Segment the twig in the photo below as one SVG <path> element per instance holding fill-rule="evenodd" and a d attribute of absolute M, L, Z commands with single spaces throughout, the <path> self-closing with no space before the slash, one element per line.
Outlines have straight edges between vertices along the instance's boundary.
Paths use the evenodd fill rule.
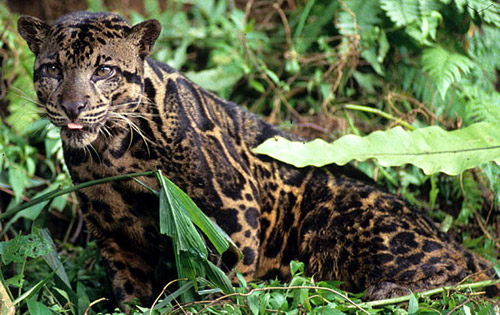
<path fill-rule="evenodd" d="M 291 31 L 286 15 L 279 4 L 274 2 L 273 7 L 278 13 L 282 21 L 284 27 L 288 49 L 293 51 L 294 50 L 293 46 L 293 42 L 291 36 Z"/>
<path fill-rule="evenodd" d="M 0 186 L 0 191 L 2 191 L 12 196 L 15 196 L 15 192 L 12 190 L 8 188 Z M 30 199 L 24 195 L 21 195 L 21 199 L 27 202 L 31 200 Z"/>
<path fill-rule="evenodd" d="M 184 279 L 176 279 L 169 282 L 165 285 L 161 292 L 157 297 L 151 306 L 150 310 L 149 315 L 152 315 L 153 310 L 155 306 L 161 297 L 170 285 L 174 283 L 180 281 L 184 281 L 189 279 L 185 278 L 182 278 Z M 182 307 L 179 303 L 177 303 L 181 309 L 182 310 L 184 311 Z M 178 301 L 174 299 L 176 302 Z"/>
<path fill-rule="evenodd" d="M 301 123 L 297 123 L 296 126 L 302 128 L 310 128 L 316 130 L 325 134 L 329 133 L 327 129 L 320 126 L 316 124 L 307 122 L 303 122 Z"/>
<path fill-rule="evenodd" d="M 452 290 L 457 291 L 465 289 L 473 289 L 480 288 L 493 285 L 500 283 L 500 279 L 498 280 L 488 280 L 474 283 L 448 286 L 445 286 L 429 290 L 428 291 L 418 292 L 419 297 L 425 297 L 434 295 L 442 292 L 443 290 L 446 291 Z M 404 296 L 381 300 L 372 301 L 359 304 L 358 307 L 370 307 L 387 305 L 399 303 L 409 301 L 412 295 L 406 295 Z M 352 305 L 347 307 L 352 308 Z"/>
<path fill-rule="evenodd" d="M 88 305 L 84 314 L 84 315 L 88 315 L 88 313 L 91 307 L 96 304 L 101 302 L 104 301 L 109 300 L 106 298 L 101 298 L 92 302 Z"/>
<path fill-rule="evenodd" d="M 460 308 L 467 303 L 471 301 L 470 297 L 469 299 L 468 297 L 465 301 L 457 305 L 450 310 L 446 315 L 451 315 L 452 313 Z"/>
<path fill-rule="evenodd" d="M 74 232 L 72 237 L 69 239 L 70 243 L 75 243 L 81 232 L 83 228 L 83 215 L 81 212 L 81 208 L 78 208 L 78 223 L 76 228 Z"/>

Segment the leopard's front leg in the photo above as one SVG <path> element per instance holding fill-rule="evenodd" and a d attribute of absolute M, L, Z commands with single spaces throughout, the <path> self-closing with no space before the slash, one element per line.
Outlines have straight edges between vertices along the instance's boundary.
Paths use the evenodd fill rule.
<path fill-rule="evenodd" d="M 127 250 L 115 240 L 111 238 L 105 238 L 98 241 L 101 253 L 106 266 L 108 276 L 109 276 L 116 301 L 122 310 L 128 310 L 127 303 L 132 302 L 137 298 L 144 304 L 150 303 L 153 297 L 153 293 L 154 266 L 142 255 L 134 251 Z"/>
<path fill-rule="evenodd" d="M 164 246 L 160 235 L 157 231 L 155 218 L 150 215 L 149 209 L 156 211 L 157 198 L 153 195 L 141 195 L 140 202 L 138 197 L 129 192 L 131 199 L 136 200 L 142 204 L 142 208 L 137 207 L 129 200 L 124 200 L 122 195 L 118 194 L 112 184 L 104 184 L 84 189 L 78 193 L 88 230 L 96 239 L 107 270 L 108 276 L 111 282 L 116 301 L 123 310 L 127 310 L 126 303 L 138 298 L 144 304 L 151 302 L 154 294 L 154 286 L 156 282 L 155 269 L 161 255 L 164 251 Z M 120 187 L 122 191 L 126 191 L 124 187 Z"/>
<path fill-rule="evenodd" d="M 256 272 L 259 258 L 260 238 L 260 206 L 258 202 L 258 197 L 249 192 L 245 194 L 243 199 L 236 201 L 228 199 L 224 200 L 224 207 L 218 211 L 210 214 L 215 221 L 231 238 L 243 255 L 243 258 L 238 262 L 237 266 L 238 271 L 242 273 L 246 280 L 252 280 Z M 226 267 L 233 268 L 239 258 L 239 254 L 235 250 L 230 248 L 222 257 L 223 263 Z M 237 284 L 236 274 L 233 272 L 229 274 L 232 282 Z"/>

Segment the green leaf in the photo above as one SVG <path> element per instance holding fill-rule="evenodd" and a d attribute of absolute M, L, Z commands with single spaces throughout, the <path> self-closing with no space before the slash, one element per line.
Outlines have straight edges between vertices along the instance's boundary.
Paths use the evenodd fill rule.
<path fill-rule="evenodd" d="M 48 229 L 46 228 L 39 228 L 33 227 L 33 232 L 37 234 L 47 242 L 50 247 L 50 252 L 43 256 L 42 257 L 54 272 L 55 271 L 59 278 L 71 289 L 71 284 L 57 252 L 57 249 Z"/>
<path fill-rule="evenodd" d="M 259 313 L 260 305 L 259 298 L 262 293 L 263 292 L 254 291 L 256 292 L 254 292 L 248 296 L 247 301 L 252 314 L 254 315 L 258 315 Z"/>
<path fill-rule="evenodd" d="M 219 66 L 215 68 L 204 70 L 198 72 L 194 72 L 190 71 L 185 73 L 188 78 L 194 82 L 211 91 L 220 92 L 232 87 L 243 77 L 243 72 L 231 65 L 224 66 Z"/>
<path fill-rule="evenodd" d="M 28 307 L 29 313 L 29 314 L 34 315 L 52 315 L 52 313 L 48 307 L 41 303 L 37 301 L 30 299 L 29 298 L 26 302 Z"/>
<path fill-rule="evenodd" d="M 269 293 L 265 293 L 260 296 L 260 304 L 259 313 L 261 314 L 265 314 L 269 313 L 267 311 L 269 308 L 269 303 L 271 296 Z"/>
<path fill-rule="evenodd" d="M 365 137 L 350 135 L 344 136 L 331 144 L 319 139 L 307 143 L 303 142 L 293 142 L 280 137 L 270 138 L 253 150 L 255 153 L 268 155 L 274 158 L 298 167 L 303 167 L 311 165 L 319 167 L 333 163 L 340 165 L 344 165 L 353 160 L 363 161 L 372 158 L 376 158 L 382 166 L 398 166 L 409 163 L 418 166 L 427 174 L 442 172 L 452 175 L 457 175 L 467 169 L 476 167 L 485 162 L 492 161 L 500 163 L 500 130 L 495 123 L 480 122 L 463 129 L 448 132 L 436 126 L 423 128 L 410 132 L 405 131 L 400 127 L 396 127 L 387 131 L 377 131 Z"/>
<path fill-rule="evenodd" d="M 382 9 L 386 12 L 390 19 L 395 23 L 397 27 L 405 26 L 415 21 L 419 18 L 419 0 L 380 0 L 381 5 Z"/>
<path fill-rule="evenodd" d="M 446 92 L 450 85 L 458 81 L 463 75 L 467 75 L 470 71 L 474 64 L 469 58 L 463 55 L 447 50 L 437 45 L 436 47 L 425 49 L 422 54 L 422 66 L 424 71 L 428 72 L 430 78 L 436 85 L 443 99 L 445 98 Z"/>
<path fill-rule="evenodd" d="M 167 178 L 163 177 L 162 184 L 169 193 L 169 198 L 172 198 L 172 202 L 177 205 L 182 207 L 178 211 L 185 212 L 192 222 L 202 230 L 220 254 L 222 254 L 229 246 L 228 241 L 232 243 L 234 247 L 237 247 L 231 240 L 229 236 L 219 227 L 203 213 L 187 194 L 186 194 L 171 181 Z"/>
<path fill-rule="evenodd" d="M 0 251 L 2 261 L 4 264 L 8 264 L 12 262 L 17 263 L 23 262 L 26 257 L 36 258 L 45 255 L 49 253 L 51 249 L 48 241 L 41 237 L 35 234 L 31 234 L 27 235 L 19 235 L 12 239 L 6 242 L 1 242 Z"/>
<path fill-rule="evenodd" d="M 324 30 L 329 28 L 337 13 L 339 11 L 340 5 L 338 1 L 333 1 L 320 3 L 316 3 L 316 1 L 308 1 L 301 13 L 300 18 L 295 29 L 293 38 L 294 44 L 294 48 L 299 55 L 311 51 L 311 46 L 324 34 Z M 314 23 L 307 22 L 309 21 L 314 21 Z"/>
<path fill-rule="evenodd" d="M 500 27 L 500 14 L 497 2 L 486 0 L 466 0 L 466 6 L 467 10 L 471 17 L 476 18 L 477 15 L 483 20 L 488 23 L 494 24 L 496 27 Z"/>
<path fill-rule="evenodd" d="M 265 89 L 263 85 L 259 81 L 252 79 L 249 82 L 250 86 L 258 92 L 260 93 L 264 93 L 265 91 Z"/>
<path fill-rule="evenodd" d="M 5 226 L 5 230 L 7 229 L 20 218 L 25 218 L 34 221 L 38 217 L 45 207 L 47 207 L 51 201 L 48 197 L 45 201 L 41 201 L 32 205 L 17 213 L 7 222 Z M 45 196 L 50 196 L 50 195 L 59 191 L 58 186 L 56 181 L 54 184 L 48 187 L 41 192 L 37 193 L 32 199 L 32 201 L 36 200 Z"/>
<path fill-rule="evenodd" d="M 76 292 L 78 297 L 77 306 L 78 310 L 78 314 L 85 314 L 85 312 L 91 301 L 90 300 L 87 293 L 85 285 L 80 281 L 78 281 L 77 284 L 77 288 Z"/>
<path fill-rule="evenodd" d="M 418 310 L 418 296 L 412 292 L 410 298 L 408 308 L 408 313 L 409 315 L 416 314 Z"/>
<path fill-rule="evenodd" d="M 296 28 L 294 34 L 294 39 L 298 38 L 301 34 L 304 27 L 306 21 L 310 13 L 310 12 L 314 5 L 316 0 L 309 0 L 303 10 Z"/>
<path fill-rule="evenodd" d="M 304 264 L 305 263 L 292 260 L 290 263 L 290 271 L 292 276 L 295 276 L 299 271 L 299 274 L 302 274 L 304 270 Z"/>
<path fill-rule="evenodd" d="M 23 300 L 28 299 L 42 289 L 49 280 L 54 276 L 55 272 L 53 271 L 42 280 L 36 284 L 27 291 L 22 294 L 13 301 L 13 305 L 16 305 L 23 301 Z"/>
<path fill-rule="evenodd" d="M 269 69 L 265 68 L 264 71 L 267 75 L 276 85 L 280 85 L 280 81 L 281 82 L 279 77 L 276 73 Z"/>
<path fill-rule="evenodd" d="M 178 256 L 180 251 L 189 251 L 203 259 L 207 257 L 207 252 L 205 243 L 196 229 L 192 222 L 187 216 L 178 192 L 167 186 L 165 178 L 161 178 L 160 181 L 161 185 L 160 198 L 160 232 L 170 236 L 176 244 L 176 253 Z"/>
<path fill-rule="evenodd" d="M 27 184 L 29 179 L 25 171 L 20 168 L 20 166 L 15 165 L 11 165 L 11 166 L 8 171 L 8 176 L 9 182 L 12 188 L 15 193 L 15 197 L 16 201 L 19 201 L 22 195 Z"/>
<path fill-rule="evenodd" d="M 155 306 L 153 309 L 157 310 L 162 308 L 178 298 L 180 296 L 187 293 L 188 292 L 193 288 L 193 282 L 184 282 L 184 284 L 180 285 L 179 289 L 178 289 L 172 293 L 167 296 L 157 304 Z"/>
<path fill-rule="evenodd" d="M 195 224 L 205 233 L 219 253 L 223 253 L 229 246 L 228 241 L 224 238 L 230 238 L 208 218 L 182 190 L 158 171 L 157 176 L 160 183 L 160 232 L 166 234 L 172 238 L 175 255 L 176 266 L 179 278 L 188 278 L 194 285 L 196 290 L 198 289 L 196 281 L 196 277 L 204 277 L 206 273 L 209 280 L 213 282 L 227 293 L 233 292 L 233 288 L 227 276 L 217 267 L 208 261 L 208 254 L 205 242 L 196 228 Z M 182 294 L 184 301 L 194 301 L 194 297 L 189 291 Z"/>
<path fill-rule="evenodd" d="M 225 273 L 219 268 L 215 265 L 209 261 L 207 260 L 204 264 L 208 279 L 210 279 L 217 287 L 222 289 L 225 293 L 229 293 L 234 292 L 234 289 L 231 283 L 231 282 Z"/>
<path fill-rule="evenodd" d="M 441 9 L 442 5 L 443 4 L 438 1 L 434 0 L 419 0 L 419 9 L 421 14 L 424 15 L 428 15 Z"/>

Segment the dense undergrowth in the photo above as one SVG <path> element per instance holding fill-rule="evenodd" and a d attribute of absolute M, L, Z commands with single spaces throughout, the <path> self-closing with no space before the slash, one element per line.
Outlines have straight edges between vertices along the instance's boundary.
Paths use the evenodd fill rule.
<path fill-rule="evenodd" d="M 485 0 L 328 0 L 248 1 L 238 9 L 232 1 L 199 0 L 169 1 L 167 9 L 162 11 L 156 0 L 145 0 L 145 14 L 123 12 L 134 24 L 149 17 L 161 20 L 163 30 L 152 56 L 183 71 L 195 82 L 262 115 L 266 120 L 309 138 L 319 137 L 331 141 L 347 134 L 363 135 L 401 125 L 408 130 L 437 125 L 449 131 L 481 122 L 497 123 L 500 119 L 500 100 L 498 74 L 500 67 L 500 4 Z M 85 314 L 89 307 L 97 312 L 112 312 L 112 303 L 99 300 L 112 294 L 95 244 L 87 234 L 73 193 L 58 195 L 21 210 L 20 205 L 48 193 L 72 187 L 64 165 L 58 131 L 39 115 L 32 86 L 33 56 L 15 29 L 18 16 L 9 12 L 4 2 L 0 2 L 0 61 L 2 65 L 0 88 L 0 281 L 0 298 L 12 301 L 19 314 Z M 415 294 L 402 301 L 387 301 L 381 306 L 361 303 L 359 294 L 342 293 L 337 282 L 322 282 L 303 276 L 301 263 L 293 263 L 294 278 L 290 283 L 268 282 L 245 283 L 243 279 L 233 293 L 224 293 L 211 282 L 199 277 L 199 297 L 189 303 L 192 281 L 167 286 L 153 313 L 184 314 L 191 312 L 209 314 L 360 314 L 364 313 L 433 314 L 494 314 L 494 301 L 485 299 L 481 292 L 471 292 L 467 286 L 454 290 L 442 290 L 431 297 Z M 493 261 L 498 258 L 498 238 L 500 191 L 500 166 L 493 162 L 484 163 L 453 177 L 438 173 L 427 175 L 415 166 L 384 167 L 375 161 L 355 163 L 381 185 L 427 211 L 441 227 L 467 247 Z M 88 1 L 89 10 L 107 10 L 99 0 Z M 140 313 L 150 313 L 150 304 L 134 308 Z"/>

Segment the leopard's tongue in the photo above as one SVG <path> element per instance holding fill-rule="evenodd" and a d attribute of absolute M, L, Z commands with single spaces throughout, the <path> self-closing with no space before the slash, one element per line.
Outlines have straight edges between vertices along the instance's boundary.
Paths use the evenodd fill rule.
<path fill-rule="evenodd" d="M 67 126 L 68 129 L 72 129 L 73 130 L 77 129 L 79 130 L 83 129 L 84 126 L 82 124 L 74 123 L 68 123 Z"/>

